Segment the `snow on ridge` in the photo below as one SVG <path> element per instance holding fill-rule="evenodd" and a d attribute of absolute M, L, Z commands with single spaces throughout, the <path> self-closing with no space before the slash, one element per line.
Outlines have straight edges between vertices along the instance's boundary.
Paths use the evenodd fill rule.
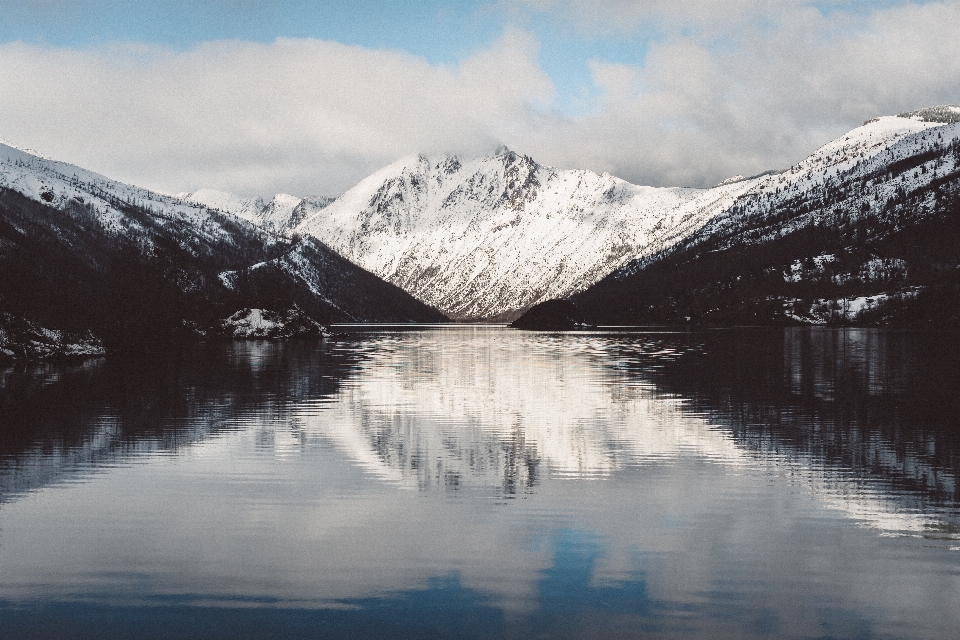
<path fill-rule="evenodd" d="M 234 215 L 252 222 L 265 205 L 262 199 L 258 197 L 245 197 L 214 189 L 207 188 L 188 193 L 183 199 L 193 203 Z"/>
<path fill-rule="evenodd" d="M 662 188 L 634 185 L 605 173 L 551 168 L 506 148 L 485 158 L 407 156 L 372 174 L 335 200 L 277 194 L 268 202 L 209 189 L 169 196 L 120 183 L 69 164 L 50 160 L 7 144 L 0 144 L 0 184 L 61 209 L 72 199 L 96 211 L 106 228 L 125 234 L 132 223 L 115 205 L 117 200 L 134 204 L 156 214 L 159 222 L 185 220 L 206 234 L 222 234 L 207 208 L 233 214 L 276 234 L 309 233 L 353 262 L 456 318 L 484 318 L 517 311 L 550 298 L 566 297 L 593 284 L 611 272 L 670 247 L 704 227 L 734 225 L 738 215 L 756 214 L 797 196 L 835 185 L 840 175 L 869 174 L 890 163 L 924 152 L 938 136 L 958 137 L 960 123 L 945 123 L 932 116 L 960 113 L 960 107 L 948 106 L 874 119 L 828 143 L 786 171 L 747 178 L 735 176 L 710 189 Z M 875 197 L 888 197 L 887 184 L 878 190 Z M 743 214 L 730 213 L 737 200 L 742 206 Z"/>
<path fill-rule="evenodd" d="M 738 175 L 733 176 L 722 181 L 716 184 L 717 187 L 735 183 L 746 179 L 746 177 L 740 174 L 736 174 Z"/>
<path fill-rule="evenodd" d="M 873 211 L 878 203 L 885 203 L 900 190 L 911 192 L 937 178 L 938 157 L 926 156 L 960 138 L 960 121 L 949 123 L 899 116 L 885 116 L 871 120 L 824 145 L 812 154 L 786 171 L 766 178 L 744 195 L 737 210 L 726 212 L 708 223 L 701 234 L 705 237 L 723 230 L 735 230 L 744 220 L 785 208 L 795 208 L 800 200 L 821 204 L 806 213 L 787 222 L 769 227 L 763 237 L 753 237 L 750 242 L 760 242 L 772 236 L 783 236 L 806 224 L 829 221 L 837 216 L 856 217 L 862 211 Z M 845 193 L 844 207 L 826 204 L 827 193 Z M 898 170 L 888 177 L 890 167 L 900 162 L 917 163 L 910 171 Z M 949 158 L 941 158 L 947 162 L 940 169 L 940 176 L 960 168 L 954 163 L 952 170 Z"/>
<path fill-rule="evenodd" d="M 69 163 L 49 158 L 36 151 L 22 148 L 4 141 L 0 141 L 0 165 L 8 165 L 25 164 L 45 173 L 50 173 L 74 177 L 81 181 L 93 184 L 106 183 L 113 183 L 113 181 L 105 176 Z"/>
<path fill-rule="evenodd" d="M 258 197 L 246 197 L 213 189 L 202 189 L 192 193 L 185 192 L 177 195 L 185 200 L 237 216 L 275 234 L 286 235 L 307 216 L 321 210 L 335 200 L 324 196 L 309 196 L 304 198 L 284 193 L 275 194 L 268 202 Z"/>
<path fill-rule="evenodd" d="M 9 147 L 9 148 L 43 160 L 53 161 L 53 159 L 38 151 L 30 148 L 20 146 L 8 141 L 4 138 L 0 138 L 0 147 Z"/>
<path fill-rule="evenodd" d="M 124 213 L 124 204 L 135 206 L 151 215 L 154 223 L 160 226 L 185 225 L 195 233 L 212 241 L 229 240 L 229 232 L 209 214 L 203 206 L 178 197 L 159 193 L 113 180 L 97 173 L 63 162 L 47 159 L 3 143 L 0 147 L 0 187 L 6 187 L 36 201 L 61 210 L 71 206 L 83 206 L 96 217 L 106 232 L 121 237 L 137 237 L 149 244 L 149 234 L 141 221 Z"/>
<path fill-rule="evenodd" d="M 946 124 L 960 122 L 960 106 L 954 105 L 941 105 L 904 113 L 898 115 L 898 117 L 905 118 L 910 118 L 927 122 Z"/>
<path fill-rule="evenodd" d="M 718 210 L 757 181 L 751 179 L 711 190 L 636 186 L 613 176 L 582 170 L 557 170 L 505 149 L 497 155 L 467 161 L 456 156 L 432 158 L 420 155 L 402 158 L 365 179 L 322 210 L 313 212 L 295 230 L 313 235 L 345 257 L 456 318 L 482 318 L 515 311 L 550 298 L 565 297 L 590 285 L 630 259 L 696 230 Z"/>
<path fill-rule="evenodd" d="M 48 160 L 3 144 L 0 148 L 0 187 L 6 187 L 48 207 L 73 214 L 80 207 L 85 210 L 84 215 L 94 217 L 106 235 L 133 240 L 144 247 L 150 246 L 158 229 L 163 229 L 185 250 L 194 251 L 198 241 L 201 246 L 211 247 L 231 245 L 239 241 L 254 240 L 271 243 L 280 241 L 256 224 L 263 220 L 247 221 L 237 218 L 233 224 L 223 216 L 231 213 L 213 211 L 210 205 L 191 201 L 188 193 L 165 195 L 116 181 L 62 162 Z M 291 275 L 302 279 L 322 300 L 326 298 L 316 285 L 319 266 L 308 260 L 293 260 L 283 266 Z M 288 216 L 301 200 L 286 194 L 279 194 L 271 202 L 275 215 Z M 195 198 L 226 207 L 237 202 L 228 194 L 206 190 Z M 231 287 L 230 273 L 220 276 L 223 286 Z M 129 207 L 134 207 L 139 211 L 131 216 Z M 322 203 L 323 199 L 313 197 L 312 202 Z"/>
<path fill-rule="evenodd" d="M 929 150 L 938 136 L 955 137 L 957 125 L 915 117 L 885 116 L 871 120 L 823 146 L 791 168 L 747 178 L 737 176 L 709 189 L 658 188 L 633 185 L 615 177 L 581 170 L 556 170 L 509 150 L 481 159 L 405 157 L 372 175 L 297 226 L 299 232 L 312 234 L 352 261 L 395 284 L 455 318 L 493 317 L 582 290 L 610 273 L 663 251 L 707 225 L 734 226 L 739 216 L 761 214 L 800 195 L 834 187 L 854 174 L 867 176 L 894 162 Z"/>
<path fill-rule="evenodd" d="M 283 233 L 289 229 L 294 209 L 303 201 L 299 198 L 286 194 L 277 194 L 268 204 L 258 197 L 245 197 L 213 189 L 167 194 L 123 183 L 86 169 L 64 162 L 47 158 L 38 153 L 0 141 L 0 186 L 10 188 L 34 200 L 60 208 L 72 201 L 92 207 L 97 213 L 107 230 L 120 234 L 139 226 L 116 208 L 116 201 L 132 204 L 153 212 L 160 223 L 177 219 L 189 222 L 200 231 L 212 231 L 208 208 L 236 216 L 275 233 Z"/>

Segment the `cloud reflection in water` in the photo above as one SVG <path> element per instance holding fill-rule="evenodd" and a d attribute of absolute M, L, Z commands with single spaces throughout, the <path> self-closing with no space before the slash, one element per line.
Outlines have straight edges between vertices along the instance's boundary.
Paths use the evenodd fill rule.
<path fill-rule="evenodd" d="M 246 635 L 285 623 L 274 613 L 225 614 L 235 608 L 291 611 L 286 623 L 359 629 L 372 620 L 411 635 L 436 633 L 592 635 L 660 632 L 694 636 L 832 635 L 934 635 L 960 622 L 955 611 L 957 555 L 956 443 L 947 402 L 926 407 L 950 382 L 951 369 L 910 336 L 874 332 L 620 333 L 534 334 L 490 328 L 452 327 L 419 331 L 367 330 L 339 342 L 315 346 L 246 342 L 138 376 L 109 363 L 41 378 L 3 411 L 19 425 L 16 438 L 4 440 L 0 470 L 0 621 L 35 620 L 22 611 L 56 610 L 66 619 L 107 607 L 129 612 L 128 632 L 166 606 L 183 620 L 247 620 Z M 74 413 L 47 415 L 42 409 L 70 400 Z M 926 536 L 919 540 L 878 536 L 876 531 Z M 912 397 L 917 388 L 928 388 L 927 401 Z"/>

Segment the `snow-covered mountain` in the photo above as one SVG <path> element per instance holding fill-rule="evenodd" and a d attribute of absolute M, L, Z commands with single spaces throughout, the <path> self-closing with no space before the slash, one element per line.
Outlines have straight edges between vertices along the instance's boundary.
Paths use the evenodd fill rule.
<path fill-rule="evenodd" d="M 609 175 L 580 170 L 561 170 L 543 166 L 526 156 L 505 150 L 493 156 L 470 161 L 455 157 L 433 158 L 418 156 L 403 159 L 371 175 L 324 208 L 311 210 L 294 231 L 315 236 L 350 260 L 398 286 L 450 316 L 459 319 L 508 318 L 543 300 L 567 296 L 592 284 L 630 260 L 672 245 L 730 206 L 736 197 L 756 185 L 757 179 L 740 180 L 709 189 L 639 187 Z"/>
<path fill-rule="evenodd" d="M 145 238 L 149 237 L 151 229 L 187 229 L 206 241 L 230 241 L 235 223 L 211 214 L 206 207 L 175 196 L 166 195 L 116 181 L 99 174 L 67 163 L 49 159 L 35 152 L 0 142 L 0 189 L 9 189 L 34 201 L 67 213 L 82 208 L 108 235 L 131 237 L 141 235 Z M 137 209 L 146 215 L 135 215 L 131 209 Z"/>
<path fill-rule="evenodd" d="M 0 143 L 0 306 L 0 310 L 53 329 L 119 331 L 143 323 L 162 325 L 184 321 L 215 320 L 210 314 L 231 314 L 239 308 L 295 303 L 326 321 L 438 321 L 444 316 L 346 260 L 317 240 L 288 238 L 225 211 L 239 204 L 227 194 L 206 193 L 209 205 L 128 185 L 73 165 L 45 158 L 37 153 Z M 289 218 L 302 200 L 279 196 L 258 211 L 262 220 Z"/>
<path fill-rule="evenodd" d="M 953 290 L 960 270 L 960 107 L 946 106 L 873 119 L 826 145 L 787 171 L 762 177 L 730 206 L 692 235 L 664 251 L 627 264 L 577 298 L 596 322 L 641 322 L 690 321 L 735 323 L 750 322 L 907 322 L 938 322 L 960 311 L 960 301 Z"/>
<path fill-rule="evenodd" d="M 215 209 L 225 213 L 229 213 L 253 223 L 266 205 L 263 199 L 259 197 L 244 197 L 228 192 L 208 188 L 190 192 L 182 192 L 175 194 L 179 199 L 211 209 Z"/>
<path fill-rule="evenodd" d="M 768 316 L 818 322 L 841 306 L 841 315 L 850 320 L 879 300 L 906 300 L 960 263 L 950 247 L 960 189 L 960 107 L 946 106 L 874 119 L 824 146 L 788 170 L 726 180 L 711 189 L 642 187 L 605 174 L 551 168 L 508 150 L 481 159 L 407 157 L 371 175 L 335 200 L 278 195 L 268 202 L 207 189 L 170 196 L 141 189 L 7 145 L 0 145 L 0 200 L 9 192 L 34 204 L 0 203 L 6 226 L 0 226 L 0 259 L 24 269 L 35 244 L 54 257 L 62 249 L 96 272 L 110 256 L 103 244 L 121 239 L 147 248 L 165 246 L 194 266 L 175 272 L 180 289 L 210 292 L 216 286 L 235 295 L 278 291 L 307 305 L 306 297 L 341 319 L 440 319 L 425 304 L 458 319 L 511 319 L 541 301 L 573 296 L 594 306 L 593 320 L 754 320 Z M 732 305 L 754 310 L 745 316 L 727 313 Z M 395 285 L 385 290 L 371 273 Z M 29 294 L 25 285 L 7 298 Z"/>
<path fill-rule="evenodd" d="M 197 191 L 178 193 L 177 197 L 192 203 L 233 215 L 253 223 L 266 230 L 281 235 L 289 235 L 290 231 L 305 217 L 307 211 L 316 211 L 333 202 L 334 198 L 315 196 L 303 198 L 283 193 L 276 194 L 268 203 L 259 197 L 245 197 L 230 193 L 213 189 L 202 189 Z"/>
<path fill-rule="evenodd" d="M 805 214 L 791 219 L 790 224 L 769 230 L 781 236 L 802 225 L 830 220 L 849 219 L 858 215 L 857 207 L 869 211 L 871 203 L 886 202 L 898 187 L 911 191 L 936 179 L 938 167 L 941 175 L 955 168 L 952 164 L 943 169 L 938 162 L 930 171 L 918 169 L 929 160 L 935 160 L 937 148 L 955 139 L 960 131 L 960 107 L 943 107 L 935 109 L 876 118 L 821 147 L 808 157 L 785 172 L 766 176 L 750 189 L 733 209 L 714 220 L 702 231 L 707 234 L 735 226 L 758 213 L 793 207 L 798 199 L 809 201 L 814 197 L 820 204 L 839 195 L 847 205 L 855 205 L 832 210 L 825 206 L 811 206 Z M 953 123 L 927 119 L 927 113 L 957 113 L 957 118 Z M 912 174 L 905 169 L 916 169 Z"/>

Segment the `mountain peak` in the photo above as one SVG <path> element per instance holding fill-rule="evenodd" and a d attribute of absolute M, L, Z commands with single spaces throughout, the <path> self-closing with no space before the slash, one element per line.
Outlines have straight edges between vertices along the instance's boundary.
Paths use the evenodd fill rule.
<path fill-rule="evenodd" d="M 426 165 L 413 155 L 382 169 L 343 194 L 320 214 L 311 212 L 296 228 L 297 233 L 312 235 L 342 255 L 451 316 L 464 319 L 492 318 L 513 319 L 520 311 L 546 299 L 564 297 L 596 281 L 636 255 L 680 235 L 685 235 L 711 217 L 717 207 L 753 183 L 726 186 L 716 193 L 693 189 L 662 189 L 632 185 L 613 177 L 583 170 L 567 171 L 541 165 L 531 158 L 501 146 L 496 155 L 465 159 L 455 156 L 434 158 Z"/>

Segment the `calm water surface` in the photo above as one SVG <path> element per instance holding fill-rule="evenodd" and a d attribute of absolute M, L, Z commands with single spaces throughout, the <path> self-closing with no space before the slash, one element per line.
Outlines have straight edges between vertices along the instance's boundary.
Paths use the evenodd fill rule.
<path fill-rule="evenodd" d="M 101 361 L 0 371 L 0 633 L 1 638 L 312 638 L 485 638 L 758 637 L 955 638 L 960 628 L 960 348 L 957 334 L 801 329 L 674 332 L 524 333 L 501 328 L 456 326 L 441 328 L 345 328 L 346 336 L 322 344 L 254 342 L 201 346 L 158 362 Z"/>

